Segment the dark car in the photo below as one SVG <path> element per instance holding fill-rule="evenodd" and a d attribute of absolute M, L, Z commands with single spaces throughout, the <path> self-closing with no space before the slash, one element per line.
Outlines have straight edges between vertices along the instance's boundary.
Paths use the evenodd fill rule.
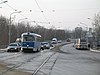
<path fill-rule="evenodd" d="M 96 41 L 95 43 L 95 47 L 98 49 L 100 49 L 100 41 Z"/>
<path fill-rule="evenodd" d="M 43 49 L 50 49 L 50 44 L 47 42 L 42 42 L 41 45 L 42 48 L 43 46 Z"/>
<path fill-rule="evenodd" d="M 8 47 L 7 48 L 7 52 L 14 51 L 19 52 L 21 49 L 21 44 L 19 43 L 10 43 Z"/>

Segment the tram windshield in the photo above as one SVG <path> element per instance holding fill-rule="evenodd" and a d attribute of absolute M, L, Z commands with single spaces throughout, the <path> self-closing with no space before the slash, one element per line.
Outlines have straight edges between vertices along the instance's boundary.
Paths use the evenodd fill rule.
<path fill-rule="evenodd" d="M 31 35 L 23 35 L 23 39 L 24 43 L 26 41 L 35 41 L 35 37 Z"/>

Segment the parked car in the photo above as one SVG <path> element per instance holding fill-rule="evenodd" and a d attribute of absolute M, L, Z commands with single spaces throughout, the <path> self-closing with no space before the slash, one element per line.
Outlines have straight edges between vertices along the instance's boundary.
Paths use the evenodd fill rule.
<path fill-rule="evenodd" d="M 7 48 L 7 52 L 14 51 L 19 52 L 21 49 L 21 44 L 19 43 L 10 43 L 8 47 Z"/>
<path fill-rule="evenodd" d="M 43 49 L 50 49 L 50 44 L 47 42 L 42 42 L 41 45 L 42 48 L 43 46 Z"/>

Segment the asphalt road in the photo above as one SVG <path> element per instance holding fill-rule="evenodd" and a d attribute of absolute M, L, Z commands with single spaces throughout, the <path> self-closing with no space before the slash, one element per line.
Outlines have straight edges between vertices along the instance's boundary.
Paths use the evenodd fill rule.
<path fill-rule="evenodd" d="M 100 75 L 100 52 L 94 52 L 87 50 L 76 50 L 73 46 L 73 44 L 68 44 L 66 45 L 65 45 L 61 47 L 59 52 L 56 52 L 56 53 L 48 49 L 40 52 L 32 53 L 13 52 L 1 52 L 0 55 L 0 61 L 1 63 L 5 63 L 7 68 L 5 71 L 1 72 L 0 70 L 0 74 L 7 75 L 12 75 L 10 74 L 6 74 L 9 73 L 11 71 L 15 71 L 15 69 L 19 71 L 15 74 L 18 75 L 20 74 L 16 74 L 20 71 L 25 72 L 27 72 L 26 75 L 34 75 L 33 72 L 36 72 L 34 71 L 39 70 L 36 75 Z M 44 61 L 50 56 L 51 56 L 45 63 Z M 41 65 L 43 62 L 44 64 L 41 67 Z M 40 69 L 38 68 L 39 66 L 40 68 Z M 14 75 L 14 74 L 15 73 L 11 74 Z M 23 73 L 22 75 L 24 75 Z"/>
<path fill-rule="evenodd" d="M 52 73 L 51 71 L 51 75 L 100 75 L 100 52 L 93 52 L 86 50 L 76 50 L 73 46 L 72 48 L 72 44 L 68 44 L 70 45 L 66 45 L 62 47 L 60 52 L 56 63 L 54 67 L 53 68 Z"/>

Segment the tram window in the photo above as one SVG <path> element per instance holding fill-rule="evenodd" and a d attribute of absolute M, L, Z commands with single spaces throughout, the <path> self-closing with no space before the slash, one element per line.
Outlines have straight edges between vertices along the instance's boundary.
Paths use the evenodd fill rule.
<path fill-rule="evenodd" d="M 23 37 L 23 41 L 35 41 L 35 37 L 31 35 L 24 35 Z"/>

